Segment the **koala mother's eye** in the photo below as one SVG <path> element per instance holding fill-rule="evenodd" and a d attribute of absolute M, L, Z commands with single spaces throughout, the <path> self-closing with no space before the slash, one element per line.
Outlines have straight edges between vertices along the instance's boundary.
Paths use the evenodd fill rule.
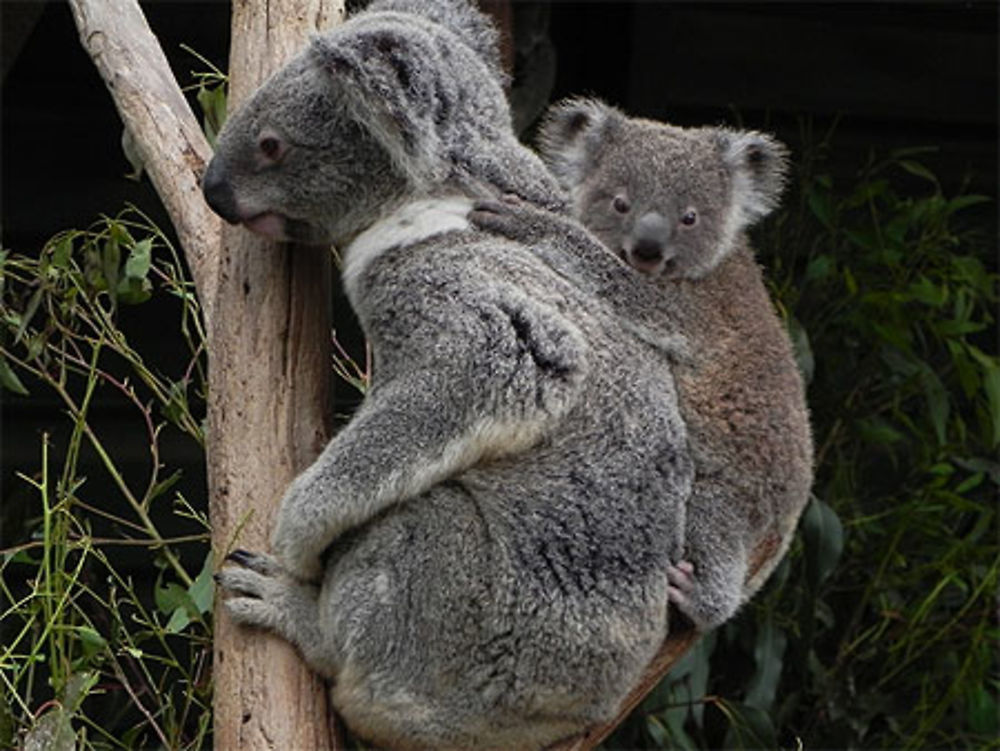
<path fill-rule="evenodd" d="M 697 222 L 697 212 L 693 209 L 689 209 L 680 217 L 681 224 L 687 227 L 693 227 Z"/>
<path fill-rule="evenodd" d="M 612 205 L 615 211 L 622 214 L 628 213 L 630 209 L 630 205 L 628 201 L 625 197 L 618 195 L 613 200 Z"/>
<path fill-rule="evenodd" d="M 263 132 L 258 139 L 258 148 L 262 156 L 267 160 L 272 162 L 280 160 L 286 151 L 286 144 L 276 134 L 269 132 Z"/>

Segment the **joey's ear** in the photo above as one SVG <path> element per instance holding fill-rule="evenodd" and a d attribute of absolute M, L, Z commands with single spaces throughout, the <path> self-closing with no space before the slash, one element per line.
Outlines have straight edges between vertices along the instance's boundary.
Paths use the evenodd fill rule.
<path fill-rule="evenodd" d="M 612 143 L 625 117 L 619 110 L 597 99 L 576 98 L 562 101 L 549 109 L 539 131 L 537 142 L 541 156 L 564 189 L 570 190 L 581 183 L 590 173 L 599 161 L 602 150 Z"/>
<path fill-rule="evenodd" d="M 744 223 L 748 225 L 770 213 L 777 206 L 785 183 L 788 166 L 788 149 L 780 142 L 768 135 L 753 131 L 740 131 L 725 129 L 716 129 L 715 137 L 721 156 L 733 176 L 733 202 L 743 216 Z"/>

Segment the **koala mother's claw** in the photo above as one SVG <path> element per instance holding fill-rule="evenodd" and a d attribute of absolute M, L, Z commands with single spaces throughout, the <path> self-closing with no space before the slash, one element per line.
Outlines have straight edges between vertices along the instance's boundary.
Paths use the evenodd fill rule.
<path fill-rule="evenodd" d="M 260 553 L 255 553 L 241 549 L 235 549 L 226 556 L 225 561 L 235 563 L 244 568 L 246 568 L 266 576 L 271 576 L 276 575 L 282 572 L 282 568 L 278 562 L 270 556 Z"/>

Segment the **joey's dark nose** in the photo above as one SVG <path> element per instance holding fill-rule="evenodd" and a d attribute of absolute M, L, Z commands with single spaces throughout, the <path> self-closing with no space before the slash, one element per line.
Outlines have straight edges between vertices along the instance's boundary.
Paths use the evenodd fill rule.
<path fill-rule="evenodd" d="M 202 179 L 202 190 L 206 201 L 212 210 L 230 224 L 236 224 L 241 221 L 234 192 L 224 173 L 221 162 L 213 157 Z"/>
<path fill-rule="evenodd" d="M 633 232 L 632 254 L 636 259 L 644 261 L 655 261 L 669 256 L 667 249 L 670 243 L 671 228 L 664 216 L 657 212 L 653 211 L 644 214 L 638 219 Z"/>
<path fill-rule="evenodd" d="M 639 238 L 632 249 L 633 256 L 642 261 L 653 261 L 663 258 L 664 252 L 664 247 L 662 243 L 646 238 Z"/>

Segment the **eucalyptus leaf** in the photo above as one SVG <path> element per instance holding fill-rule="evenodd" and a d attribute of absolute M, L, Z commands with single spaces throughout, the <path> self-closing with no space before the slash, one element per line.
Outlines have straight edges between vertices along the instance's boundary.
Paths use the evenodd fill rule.
<path fill-rule="evenodd" d="M 770 616 L 757 624 L 756 642 L 754 648 L 755 672 L 748 686 L 744 703 L 768 713 L 773 710 L 775 698 L 782 671 L 784 654 L 787 644 L 787 635 L 774 624 L 773 620 Z"/>
<path fill-rule="evenodd" d="M 805 548 L 805 556 L 808 582 L 811 590 L 816 592 L 836 568 L 844 547 L 844 539 L 843 526 L 837 514 L 832 508 L 814 495 L 803 514 L 801 526 Z"/>
<path fill-rule="evenodd" d="M 30 393 L 25 387 L 15 372 L 10 366 L 6 358 L 0 355 L 0 385 L 14 393 L 25 396 Z"/>

